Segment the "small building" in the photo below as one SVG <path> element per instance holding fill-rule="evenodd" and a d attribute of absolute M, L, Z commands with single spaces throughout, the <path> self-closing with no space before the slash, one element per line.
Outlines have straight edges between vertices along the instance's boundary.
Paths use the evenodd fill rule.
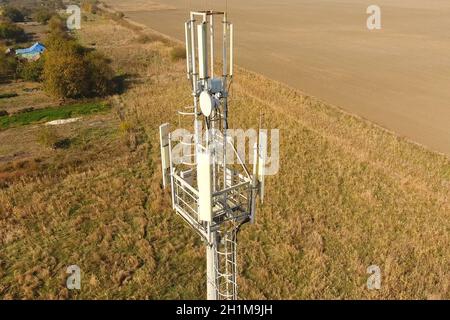
<path fill-rule="evenodd" d="M 35 44 L 28 48 L 24 49 L 19 49 L 15 51 L 16 55 L 20 58 L 21 58 L 34 61 L 39 59 L 41 55 L 46 49 L 44 45 L 38 42 L 35 43 Z"/>

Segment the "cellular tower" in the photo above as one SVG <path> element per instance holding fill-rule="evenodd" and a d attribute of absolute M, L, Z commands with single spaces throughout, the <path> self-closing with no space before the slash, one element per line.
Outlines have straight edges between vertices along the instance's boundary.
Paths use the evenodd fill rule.
<path fill-rule="evenodd" d="M 228 134 L 228 119 L 229 87 L 233 78 L 233 60 L 234 54 L 233 37 L 233 24 L 228 21 L 226 12 L 212 11 L 191 11 L 189 20 L 185 24 L 186 57 L 187 63 L 187 77 L 191 82 L 193 105 L 181 109 L 178 113 L 180 117 L 186 117 L 193 126 L 192 134 L 175 137 L 167 122 L 160 126 L 161 157 L 162 161 L 163 187 L 170 187 L 173 209 L 204 241 L 206 248 L 207 272 L 207 300 L 234 300 L 238 298 L 237 235 L 243 224 L 254 222 L 257 198 L 263 199 L 264 183 L 264 172 L 267 144 L 267 136 L 260 131 L 257 142 L 252 146 L 253 165 L 250 171 L 236 149 L 234 138 Z M 221 48 L 217 59 L 215 49 L 217 42 Z M 215 71 L 215 66 L 221 66 L 220 70 Z"/>

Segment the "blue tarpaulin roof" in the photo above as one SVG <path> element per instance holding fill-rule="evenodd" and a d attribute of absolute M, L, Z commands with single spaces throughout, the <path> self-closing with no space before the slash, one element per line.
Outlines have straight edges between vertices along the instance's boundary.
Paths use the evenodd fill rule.
<path fill-rule="evenodd" d="M 34 45 L 29 48 L 24 49 L 20 49 L 16 50 L 16 55 L 23 55 L 28 54 L 26 55 L 40 54 L 46 50 L 45 46 L 38 42 L 37 41 Z"/>

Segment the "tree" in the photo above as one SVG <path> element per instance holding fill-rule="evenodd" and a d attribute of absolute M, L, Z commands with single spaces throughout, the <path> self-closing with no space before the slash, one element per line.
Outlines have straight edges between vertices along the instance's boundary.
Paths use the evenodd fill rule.
<path fill-rule="evenodd" d="M 110 66 L 110 61 L 104 56 L 97 52 L 90 52 L 73 39 L 59 38 L 55 35 L 44 53 L 43 75 L 44 87 L 49 94 L 61 98 L 78 98 L 85 97 L 104 96 L 112 92 L 114 73 Z"/>
<path fill-rule="evenodd" d="M 50 49 L 54 47 L 58 48 L 66 45 L 68 41 L 73 41 L 74 39 L 67 32 L 66 25 L 59 15 L 53 15 L 48 22 L 48 28 L 49 32 L 44 42 L 46 48 Z"/>
<path fill-rule="evenodd" d="M 82 55 L 78 53 L 74 45 L 67 41 L 67 43 L 59 46 L 48 48 L 44 55 L 45 59 L 43 72 L 44 86 L 45 90 L 52 95 L 61 98 L 77 98 L 85 96 L 89 89 L 89 80 L 87 67 Z"/>

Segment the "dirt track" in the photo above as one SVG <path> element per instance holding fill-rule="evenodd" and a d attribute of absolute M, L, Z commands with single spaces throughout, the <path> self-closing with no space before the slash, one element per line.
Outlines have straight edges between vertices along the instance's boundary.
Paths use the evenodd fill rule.
<path fill-rule="evenodd" d="M 401 135 L 441 152 L 450 155 L 450 3 L 445 0 L 418 1 L 380 0 L 376 2 L 382 9 L 382 31 L 369 31 L 366 27 L 366 8 L 374 1 L 358 0 L 317 0 L 313 1 L 297 0 L 228 0 L 228 10 L 236 28 L 236 62 L 240 65 L 285 83 L 370 120 Z M 164 4 L 158 6 L 147 1 L 129 0 L 105 0 L 110 4 L 115 5 L 131 19 L 179 39 L 183 38 L 183 21 L 187 19 L 190 1 L 192 9 L 204 9 L 205 1 L 163 0 L 152 2 Z M 206 1 L 209 8 L 224 9 L 224 1 Z"/>

